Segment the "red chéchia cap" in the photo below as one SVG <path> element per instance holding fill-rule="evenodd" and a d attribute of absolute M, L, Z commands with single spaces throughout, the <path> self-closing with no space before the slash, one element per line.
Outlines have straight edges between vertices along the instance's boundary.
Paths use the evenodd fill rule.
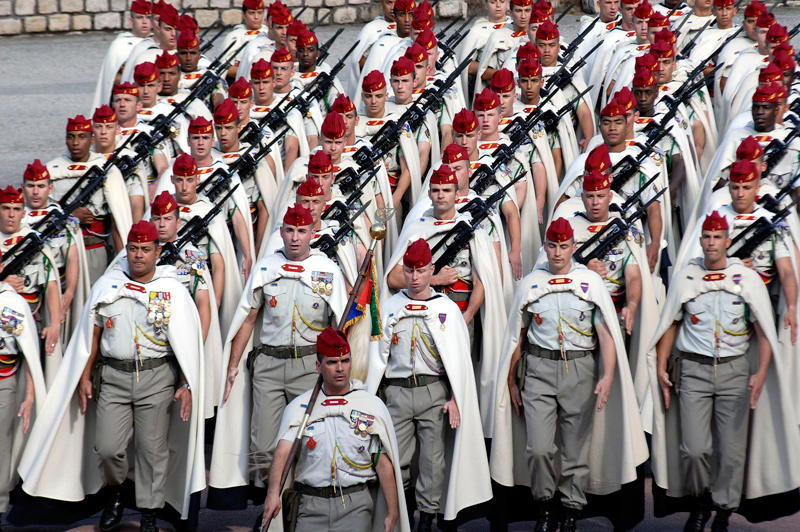
<path fill-rule="evenodd" d="M 308 172 L 316 175 L 329 173 L 333 171 L 333 164 L 330 155 L 321 150 L 318 150 L 310 156 L 308 166 Z"/>
<path fill-rule="evenodd" d="M 430 248 L 428 244 L 424 239 L 421 238 L 409 244 L 403 256 L 403 263 L 406 267 L 416 269 L 424 267 L 431 263 L 432 259 L 432 256 Z"/>
<path fill-rule="evenodd" d="M 606 173 L 594 170 L 584 176 L 582 186 L 583 191 L 596 191 L 609 189 L 611 185 L 611 181 L 610 176 Z"/>
<path fill-rule="evenodd" d="M 307 176 L 306 180 L 302 183 L 301 183 L 296 192 L 296 196 L 314 197 L 318 197 L 324 195 L 323 189 L 317 180 L 312 177 Z"/>
<path fill-rule="evenodd" d="M 316 337 L 316 352 L 321 355 L 326 357 L 337 358 L 346 355 L 350 353 L 350 347 L 348 341 L 344 332 L 335 329 L 331 327 L 327 327 Z"/>
<path fill-rule="evenodd" d="M 561 217 L 551 223 L 546 232 L 546 240 L 553 242 L 564 242 L 573 238 L 573 229 L 568 221 L 565 218 Z"/>
<path fill-rule="evenodd" d="M 198 171 L 198 167 L 195 159 L 190 154 L 184 153 L 176 158 L 173 164 L 173 175 L 188 177 L 196 175 Z"/>
<path fill-rule="evenodd" d="M 334 111 L 330 111 L 325 117 L 321 126 L 320 131 L 323 136 L 329 139 L 338 139 L 344 137 L 346 133 L 346 126 L 343 117 L 338 113 Z"/>
<path fill-rule="evenodd" d="M 310 210 L 295 202 L 295 205 L 288 208 L 283 218 L 283 223 L 287 225 L 296 226 L 307 226 L 313 224 L 313 218 Z"/>
<path fill-rule="evenodd" d="M 723 230 L 727 231 L 729 228 L 726 218 L 721 215 L 716 209 L 712 213 L 706 216 L 702 225 L 702 230 L 709 231 L 718 231 Z"/>
<path fill-rule="evenodd" d="M 151 205 L 151 214 L 154 215 L 160 216 L 171 213 L 178 209 L 178 205 L 176 200 L 173 195 L 166 190 L 157 195 L 154 199 Z"/>
<path fill-rule="evenodd" d="M 442 164 L 432 172 L 430 180 L 430 185 L 447 185 L 452 184 L 457 185 L 457 179 L 452 169 L 446 164 Z"/>
<path fill-rule="evenodd" d="M 27 181 L 40 181 L 50 179 L 50 174 L 46 167 L 41 161 L 40 159 L 35 159 L 34 162 L 27 165 L 22 178 Z"/>
<path fill-rule="evenodd" d="M 127 242 L 140 243 L 154 242 L 158 240 L 158 235 L 157 230 L 154 224 L 146 220 L 140 220 L 140 221 L 132 225 L 127 237 Z"/>

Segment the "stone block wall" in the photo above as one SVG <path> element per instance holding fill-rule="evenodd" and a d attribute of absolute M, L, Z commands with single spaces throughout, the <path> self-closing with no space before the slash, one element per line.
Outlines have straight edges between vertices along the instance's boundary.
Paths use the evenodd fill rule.
<path fill-rule="evenodd" d="M 119 30 L 130 26 L 128 7 L 131 0 L 0 0 L 0 36 L 16 35 L 47 32 L 51 33 L 75 31 L 106 30 Z M 308 6 L 299 18 L 306 24 L 312 24 L 331 11 L 326 23 L 344 24 L 369 21 L 381 11 L 376 0 L 282 0 L 296 13 L 303 4 Z M 238 24 L 241 20 L 241 0 L 168 0 L 179 12 L 192 14 L 203 29 L 219 21 L 226 25 Z M 446 18 L 465 15 L 467 8 L 467 0 L 441 0 L 436 8 L 439 16 Z"/>

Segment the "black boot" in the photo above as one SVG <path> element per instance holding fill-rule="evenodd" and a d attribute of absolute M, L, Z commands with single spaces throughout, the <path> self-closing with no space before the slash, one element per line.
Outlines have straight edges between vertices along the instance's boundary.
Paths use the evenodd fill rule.
<path fill-rule="evenodd" d="M 728 530 L 729 520 L 732 510 L 726 509 L 717 509 L 714 519 L 711 526 L 711 532 L 727 532 Z"/>
<path fill-rule="evenodd" d="M 707 501 L 707 497 L 698 497 L 694 499 L 693 508 L 684 527 L 684 532 L 702 532 L 705 528 L 705 526 L 710 517 L 710 511 L 709 504 Z"/>
<path fill-rule="evenodd" d="M 418 532 L 431 532 L 435 515 L 436 514 L 425 512 L 420 511 L 419 525 L 417 529 Z"/>
<path fill-rule="evenodd" d="M 122 516 L 124 509 L 121 492 L 118 486 L 111 489 L 103 511 L 101 515 L 100 524 L 100 528 L 102 532 L 106 532 L 111 530 L 117 526 L 121 521 Z"/>
<path fill-rule="evenodd" d="M 153 509 L 141 509 L 140 532 L 160 532 L 156 523 L 156 516 L 157 510 Z"/>
<path fill-rule="evenodd" d="M 555 499 L 549 499 L 551 500 L 539 501 L 539 513 L 534 532 L 555 532 L 557 529 L 557 517 L 555 509 Z"/>
<path fill-rule="evenodd" d="M 560 526 L 560 532 L 576 532 L 576 523 L 578 514 L 578 510 L 571 508 L 565 508 L 563 514 Z"/>

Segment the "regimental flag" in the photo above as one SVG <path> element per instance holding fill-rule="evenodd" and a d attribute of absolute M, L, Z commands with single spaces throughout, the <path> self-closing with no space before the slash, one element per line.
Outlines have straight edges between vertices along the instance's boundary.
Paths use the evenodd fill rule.
<path fill-rule="evenodd" d="M 375 265 L 374 258 L 370 255 L 370 277 L 364 285 L 361 292 L 350 309 L 344 327 L 344 331 L 347 332 L 348 328 L 367 316 L 370 321 L 371 327 L 371 335 L 373 340 L 379 340 L 382 334 L 378 295 Z"/>

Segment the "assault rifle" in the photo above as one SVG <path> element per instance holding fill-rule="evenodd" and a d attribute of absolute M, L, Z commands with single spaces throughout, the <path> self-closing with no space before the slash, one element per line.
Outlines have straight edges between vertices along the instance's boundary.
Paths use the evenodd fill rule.
<path fill-rule="evenodd" d="M 317 60 L 317 65 L 321 64 L 328 56 L 329 54 L 330 47 L 333 43 L 339 36 L 344 30 L 344 28 L 339 28 L 328 40 L 319 47 L 319 56 Z M 350 54 L 348 53 L 344 57 Z M 330 13 L 331 11 L 327 12 Z"/>
<path fill-rule="evenodd" d="M 468 245 L 479 225 L 490 215 L 495 204 L 502 199 L 508 189 L 525 176 L 525 172 L 521 172 L 485 200 L 480 197 L 473 198 L 465 205 L 458 209 L 458 213 L 471 213 L 471 221 L 461 220 L 451 229 L 445 235 L 431 250 L 434 260 L 434 272 L 438 273 L 443 267 L 451 263 L 459 252 Z"/>
<path fill-rule="evenodd" d="M 572 9 L 573 5 L 569 4 L 565 10 L 555 19 L 554 24 L 558 25 L 558 24 Z"/>
<path fill-rule="evenodd" d="M 349 212 L 349 206 L 360 200 L 364 188 L 371 182 L 373 177 L 377 174 L 380 165 L 375 165 L 366 171 L 358 172 L 353 167 L 348 167 L 337 175 L 335 182 L 339 186 L 339 190 L 344 194 L 349 194 L 347 198 L 342 201 L 337 200 L 324 211 L 321 218 L 338 220 L 341 224 L 347 216 Z"/>
<path fill-rule="evenodd" d="M 800 124 L 795 124 L 788 134 L 783 140 L 775 139 L 771 140 L 764 151 L 763 157 L 766 162 L 766 168 L 762 175 L 767 176 L 783 158 L 789 152 L 789 147 L 795 138 L 800 137 Z"/>
<path fill-rule="evenodd" d="M 340 222 L 340 226 L 333 235 L 325 234 L 318 238 L 311 246 L 326 254 L 330 258 L 334 258 L 339 244 L 351 231 L 355 231 L 354 225 L 366 209 L 370 202 L 368 201 L 361 206 L 352 216 L 344 218 L 343 223 Z"/>
<path fill-rule="evenodd" d="M 575 64 L 568 68 L 566 61 L 562 65 L 553 75 L 549 77 L 544 87 L 548 90 L 562 90 L 571 80 L 576 72 L 580 70 L 585 65 L 587 58 L 591 56 L 603 43 L 602 39 L 586 54 L 579 59 Z"/>
<path fill-rule="evenodd" d="M 742 259 L 751 257 L 754 251 L 774 233 L 779 229 L 780 222 L 790 214 L 795 208 L 800 199 L 790 203 L 773 215 L 772 219 L 761 217 L 746 228 L 733 239 L 727 253 L 727 256 Z"/>
<path fill-rule="evenodd" d="M 332 10 L 328 10 L 323 16 L 318 19 L 316 23 L 312 26 L 311 25 L 310 31 L 314 31 L 331 15 L 333 11 Z"/>
<path fill-rule="evenodd" d="M 200 54 L 202 54 L 209 50 L 211 50 L 215 41 L 229 28 L 226 26 L 222 26 L 210 39 L 202 43 L 199 49 Z M 212 26 L 208 27 L 198 39 L 202 41 L 205 36 L 212 27 Z"/>
<path fill-rule="evenodd" d="M 180 253 L 183 248 L 190 243 L 197 245 L 202 238 L 207 235 L 209 226 L 214 218 L 220 213 L 228 199 L 229 199 L 240 184 L 236 184 L 202 217 L 197 215 L 191 218 L 187 223 L 183 225 L 179 231 L 177 240 L 165 243 L 162 245 L 160 258 L 158 264 L 161 265 L 174 264 L 180 257 Z"/>
<path fill-rule="evenodd" d="M 571 60 L 573 55 L 586 36 L 591 32 L 594 27 L 600 20 L 600 16 L 598 14 L 578 36 L 568 45 L 561 57 L 562 64 L 567 64 Z"/>
<path fill-rule="evenodd" d="M 696 45 L 699 38 L 702 34 L 712 23 L 715 19 L 712 18 L 701 27 L 688 43 L 686 43 L 679 53 L 682 57 L 688 57 Z M 684 20 L 688 20 L 688 15 Z"/>
<path fill-rule="evenodd" d="M 437 69 L 442 69 L 449 59 L 455 56 L 458 45 L 469 35 L 469 31 L 464 31 L 469 23 L 474 19 L 476 15 L 472 15 L 455 31 L 443 39 L 437 35 L 438 47 L 442 50 L 442 54 L 437 60 L 436 65 Z M 456 19 L 439 34 L 443 37 L 445 32 L 458 20 Z"/>

